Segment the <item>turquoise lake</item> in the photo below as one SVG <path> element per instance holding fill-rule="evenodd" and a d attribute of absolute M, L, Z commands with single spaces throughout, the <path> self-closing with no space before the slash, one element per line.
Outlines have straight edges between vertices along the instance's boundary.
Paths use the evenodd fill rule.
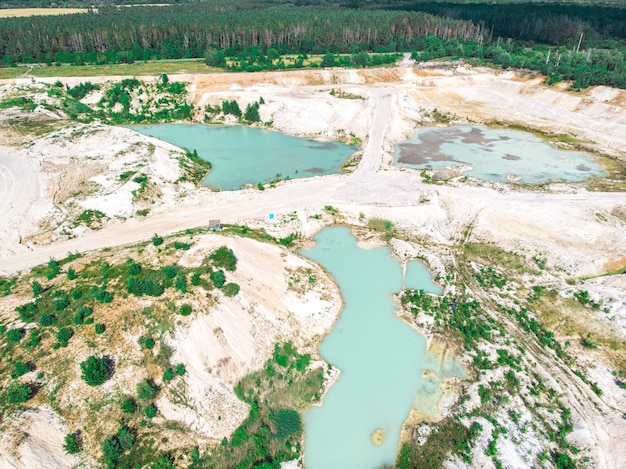
<path fill-rule="evenodd" d="M 605 173 L 592 156 L 586 153 L 560 149 L 531 134 L 515 130 L 468 126 L 458 126 L 445 128 L 425 129 L 413 134 L 409 141 L 395 145 L 395 161 L 397 165 L 419 169 L 442 169 L 449 165 L 462 164 L 473 167 L 464 174 L 486 181 L 505 182 L 510 175 L 523 183 L 537 183 L 557 181 L 572 182 L 580 181 Z"/>
<path fill-rule="evenodd" d="M 343 164 L 358 148 L 354 146 L 336 142 L 323 142 L 289 136 L 269 130 L 242 126 L 210 126 L 199 124 L 161 124 L 157 125 L 126 127 L 139 133 L 157 138 L 180 147 L 198 151 L 198 155 L 212 164 L 212 169 L 203 181 L 204 185 L 221 190 L 238 190 L 249 184 L 267 183 L 278 178 L 285 179 L 301 178 L 339 173 Z"/>
<path fill-rule="evenodd" d="M 372 469 L 393 464 L 396 456 L 401 427 L 413 406 L 425 412 L 433 409 L 438 396 L 438 379 L 422 379 L 421 374 L 425 366 L 435 371 L 440 378 L 448 375 L 465 376 L 461 367 L 451 362 L 444 365 L 446 372 L 439 370 L 440 364 L 426 353 L 426 342 L 424 338 L 394 314 L 396 307 L 391 295 L 402 290 L 403 283 L 434 293 L 441 293 L 440 288 L 433 284 L 428 270 L 420 263 L 410 261 L 405 279 L 400 262 L 390 256 L 390 250 L 385 248 L 361 249 L 347 227 L 324 228 L 314 239 L 317 246 L 299 253 L 317 262 L 331 275 L 340 287 L 344 302 L 343 310 L 333 329 L 320 344 L 319 351 L 325 360 L 341 372 L 337 381 L 329 388 L 321 406 L 312 408 L 305 412 L 304 423 L 305 432 L 304 461 L 306 469 Z M 373 444 L 372 435 L 378 428 L 384 432 L 384 439 L 381 445 Z"/>

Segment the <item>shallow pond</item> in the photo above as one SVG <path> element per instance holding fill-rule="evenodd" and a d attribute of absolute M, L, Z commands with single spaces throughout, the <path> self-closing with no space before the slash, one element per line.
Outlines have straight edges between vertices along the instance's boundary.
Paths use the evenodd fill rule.
<path fill-rule="evenodd" d="M 145 126 L 129 126 L 129 128 L 142 134 L 152 136 L 180 147 L 198 151 L 198 155 L 212 164 L 212 169 L 202 183 L 218 190 L 235 190 L 243 188 L 248 184 L 266 183 L 276 179 L 300 178 L 339 173 L 342 166 L 351 154 L 358 150 L 357 147 L 336 142 L 322 142 L 289 136 L 269 130 L 242 126 L 210 126 L 199 124 L 162 124 Z"/>
<path fill-rule="evenodd" d="M 347 227 L 326 228 L 315 237 L 316 247 L 300 252 L 307 257 L 316 261 L 330 273 L 340 287 L 345 305 L 333 329 L 324 339 L 319 347 L 320 353 L 329 364 L 340 369 L 340 376 L 325 395 L 322 406 L 309 409 L 305 416 L 305 443 L 304 460 L 306 469 L 364 469 L 392 465 L 395 459 L 401 427 L 413 406 L 425 411 L 432 410 L 438 393 L 438 380 L 423 379 L 421 375 L 425 364 L 441 377 L 440 364 L 426 353 L 426 342 L 424 338 L 394 314 L 396 307 L 391 295 L 400 291 L 404 283 L 436 293 L 440 292 L 423 265 L 411 261 L 410 278 L 404 279 L 400 263 L 389 255 L 387 248 L 361 249 Z M 384 437 L 382 443 L 374 445 L 373 434 L 380 429 Z M 456 375 L 463 376 L 463 372 L 445 363 L 446 368 Z M 416 396 L 424 397 L 424 405 L 417 405 Z"/>
<path fill-rule="evenodd" d="M 581 152 L 562 150 L 529 133 L 506 129 L 494 129 L 470 126 L 458 126 L 454 127 L 421 130 L 412 135 L 411 140 L 395 145 L 395 161 L 397 165 L 421 169 L 442 169 L 447 166 L 460 164 L 473 167 L 466 174 L 485 181 L 502 182 L 507 181 L 510 177 L 523 183 L 536 183 L 556 181 L 574 182 L 605 174 L 600 166 L 591 155 Z"/>

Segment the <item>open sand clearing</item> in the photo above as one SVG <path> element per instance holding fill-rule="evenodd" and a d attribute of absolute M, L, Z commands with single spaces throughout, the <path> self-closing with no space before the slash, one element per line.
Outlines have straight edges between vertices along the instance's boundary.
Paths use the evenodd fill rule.
<path fill-rule="evenodd" d="M 328 205 L 338 206 L 345 213 L 386 217 L 405 228 L 444 243 L 454 243 L 470 225 L 476 239 L 497 242 L 510 249 L 522 248 L 550 253 L 556 263 L 575 275 L 601 273 L 607 264 L 626 256 L 624 226 L 611 214 L 616 207 L 626 205 L 625 193 L 544 193 L 511 191 L 506 185 L 480 188 L 457 185 L 434 186 L 421 183 L 416 172 L 391 167 L 393 144 L 410 134 L 423 121 L 425 111 L 431 108 L 480 121 L 497 119 L 508 122 L 525 122 L 544 131 L 570 134 L 590 142 L 591 147 L 622 157 L 626 142 L 626 98 L 623 91 L 600 88 L 577 94 L 543 86 L 538 79 L 524 80 L 514 74 L 462 67 L 452 70 L 422 70 L 410 68 L 371 70 L 331 70 L 249 74 L 221 74 L 179 77 L 190 82 L 191 98 L 200 105 L 236 98 L 245 104 L 263 96 L 267 104 L 261 108 L 263 121 L 272 120 L 275 128 L 290 134 L 335 138 L 349 132 L 365 141 L 362 160 L 354 174 L 288 181 L 264 193 L 254 190 L 214 193 L 202 188 L 158 203 L 146 219 L 112 220 L 102 231 L 89 231 L 76 238 L 45 245 L 36 244 L 20 245 L 14 229 L 17 218 L 24 233 L 34 227 L 41 212 L 28 206 L 50 204 L 50 186 L 47 193 L 29 188 L 30 196 L 20 195 L 14 203 L 2 205 L 0 218 L 10 222 L 2 231 L 3 256 L 0 260 L 0 272 L 7 274 L 74 252 L 145 240 L 156 232 L 164 234 L 206 224 L 209 218 L 219 218 L 226 223 L 245 223 L 253 218 L 262 221 L 270 213 L 301 211 L 309 215 Z M 45 170 L 22 171 L 26 151 L 14 149 L 15 156 L 7 159 L 2 173 L 10 180 L 30 173 L 40 187 L 49 186 Z M 132 142 L 134 137 L 125 129 L 111 130 L 89 138 L 89 146 L 105 150 L 111 140 Z M 339 99 L 328 94 L 333 87 L 361 96 L 365 99 Z M 113 155 L 100 150 L 97 161 L 106 168 L 114 165 Z M 47 160 L 42 144 L 37 155 L 30 151 L 31 167 Z M 110 193 L 105 205 L 112 207 L 123 202 Z M 80 203 L 87 208 L 96 207 L 88 196 Z M 567 218 L 566 226 L 554 223 L 555 218 Z M 160 148 L 168 145 L 152 140 Z M 75 157 L 81 158 L 78 145 Z"/>
<path fill-rule="evenodd" d="M 121 169 L 116 156 L 138 141 L 157 148 L 145 171 L 166 176 L 159 179 L 164 196 L 157 200 L 146 218 L 113 216 L 99 230 L 59 233 L 44 241 L 37 240 L 38 224 L 53 203 L 52 182 L 44 164 L 81 158 L 81 146 L 61 137 L 51 152 L 41 139 L 27 148 L 0 147 L 0 204 L 0 274 L 10 275 L 75 251 L 81 252 L 148 240 L 155 232 L 163 235 L 208 224 L 209 218 L 263 228 L 281 237 L 297 231 L 308 237 L 333 218 L 323 212 L 326 205 L 336 207 L 347 222 L 355 224 L 374 217 L 391 220 L 395 226 L 419 240 L 450 246 L 466 241 L 490 241 L 508 250 L 546 257 L 550 265 L 570 276 L 597 274 L 620 267 L 626 258 L 626 193 L 589 193 L 579 185 L 553 184 L 542 191 L 517 189 L 510 185 L 453 182 L 441 185 L 424 184 L 418 172 L 392 167 L 393 146 L 421 126 L 435 124 L 429 116 L 434 108 L 465 122 L 497 121 L 524 124 L 541 131 L 574 136 L 598 152 L 624 159 L 626 144 L 626 92 L 599 86 L 579 93 L 542 85 L 541 80 L 462 66 L 444 69 L 395 68 L 391 69 L 302 71 L 248 74 L 179 75 L 170 78 L 188 82 L 192 100 L 199 106 L 236 98 L 242 107 L 262 96 L 267 103 L 260 108 L 262 121 L 272 121 L 275 129 L 290 134 L 322 138 L 358 137 L 364 141 L 362 161 L 353 173 L 287 181 L 265 191 L 212 192 L 207 189 L 175 186 L 172 147 L 156 140 L 138 136 L 124 129 L 109 128 L 85 136 L 84 147 L 103 150 L 96 156 L 99 174 L 87 178 L 96 188 L 71 200 L 84 207 L 118 207 L 133 187 L 113 190 L 108 182 L 116 180 Z M 536 360 L 548 376 L 556 376 L 581 420 L 575 424 L 583 431 L 579 438 L 591 451 L 600 467 L 619 468 L 626 459 L 623 422 L 611 408 L 623 405 L 624 397 L 616 393 L 597 399 L 587 387 L 579 390 L 569 369 L 555 366 L 538 353 Z M 246 336 L 244 349 L 238 349 L 237 333 L 220 327 L 226 338 L 215 336 L 212 358 L 235 355 L 234 368 L 222 370 L 222 384 L 231 384 L 253 364 L 249 349 L 254 340 Z M 211 437 L 234 428 L 231 421 L 213 429 L 189 415 L 183 418 L 199 432 Z M 199 383 L 216 379 L 201 366 L 189 368 Z M 31 80 L 5 80 L 0 92 L 8 93 Z M 363 99 L 342 99 L 330 94 L 332 88 Z M 285 306 L 278 294 L 267 297 L 267 305 Z M 218 330 L 213 318 L 198 326 L 199 330 Z M 177 331 L 177 338 L 196 343 L 189 331 Z M 195 354 L 181 346 L 177 351 L 182 360 Z M 72 86 L 86 79 L 69 78 L 60 80 Z M 220 309 L 216 317 L 228 316 L 228 311 Z M 111 78 L 102 77 L 88 80 L 103 82 Z M 303 305 L 293 305 L 293 311 L 302 311 Z M 96 204 L 106 194 L 106 203 Z M 269 221 L 269 212 L 278 215 Z M 241 417 L 242 409 L 233 412 Z"/>

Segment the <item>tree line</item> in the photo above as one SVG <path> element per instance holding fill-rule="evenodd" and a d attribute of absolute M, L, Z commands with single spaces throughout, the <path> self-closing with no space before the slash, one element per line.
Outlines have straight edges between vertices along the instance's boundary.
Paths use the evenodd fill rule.
<path fill-rule="evenodd" d="M 343 3 L 344 7 L 333 6 L 329 0 L 243 0 L 225 5 L 215 0 L 158 7 L 135 6 L 131 9 L 107 6 L 82 14 L 56 16 L 0 19 L 0 67 L 19 63 L 84 64 L 128 63 L 158 59 L 205 58 L 208 65 L 234 71 L 251 71 L 312 66 L 375 66 L 392 60 L 397 51 L 416 51 L 414 56 L 418 61 L 446 57 L 471 59 L 478 62 L 539 71 L 547 76 L 550 83 L 565 79 L 572 80 L 576 89 L 599 84 L 626 88 L 626 32 L 625 9 L 613 8 L 524 4 L 504 5 L 466 4 L 462 1 L 436 2 L 389 0 L 378 2 Z M 361 64 L 353 59 L 368 57 L 365 52 L 385 53 L 388 57 L 376 55 Z M 323 60 L 305 62 L 307 54 L 319 54 Z M 298 55 L 295 61 L 282 60 L 286 54 Z"/>
<path fill-rule="evenodd" d="M 613 49 L 588 49 L 581 52 L 562 47 L 550 47 L 542 46 L 526 47 L 513 40 L 482 41 L 470 40 L 465 41 L 455 40 L 445 41 L 433 36 L 417 40 L 417 48 L 412 55 L 416 61 L 426 61 L 441 57 L 464 58 L 481 63 L 491 63 L 507 68 L 525 69 L 538 71 L 547 77 L 548 85 L 564 80 L 572 80 L 574 88 L 579 89 L 595 85 L 606 85 L 626 89 L 626 46 Z"/>
<path fill-rule="evenodd" d="M 418 12 L 365 11 L 301 7 L 275 7 L 259 9 L 220 9 L 209 2 L 159 7 L 133 7 L 131 15 L 127 8 L 106 7 L 84 14 L 20 18 L 8 18 L 0 20 L 0 59 L 4 64 L 37 62 L 90 63 L 128 62 L 135 60 L 170 59 L 202 57 L 208 47 L 238 51 L 250 46 L 276 49 L 279 54 L 294 53 L 351 53 L 361 50 L 385 52 L 410 49 L 417 38 L 434 35 L 444 39 L 460 38 L 465 39 L 481 37 L 485 31 L 482 27 L 468 21 L 453 20 Z"/>

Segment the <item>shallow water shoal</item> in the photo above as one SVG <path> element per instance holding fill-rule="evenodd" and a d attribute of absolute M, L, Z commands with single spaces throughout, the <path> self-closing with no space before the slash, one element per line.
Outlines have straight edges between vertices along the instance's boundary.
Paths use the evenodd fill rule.
<path fill-rule="evenodd" d="M 471 126 L 455 126 L 446 128 L 424 129 L 413 134 L 409 140 L 395 145 L 395 164 L 418 169 L 431 169 L 438 170 L 453 165 L 464 165 L 473 167 L 465 174 L 485 181 L 504 182 L 512 178 L 524 183 L 536 183 L 556 181 L 574 182 L 605 174 L 601 167 L 592 156 L 586 153 L 559 149 L 529 133 L 507 129 L 495 129 Z"/>

